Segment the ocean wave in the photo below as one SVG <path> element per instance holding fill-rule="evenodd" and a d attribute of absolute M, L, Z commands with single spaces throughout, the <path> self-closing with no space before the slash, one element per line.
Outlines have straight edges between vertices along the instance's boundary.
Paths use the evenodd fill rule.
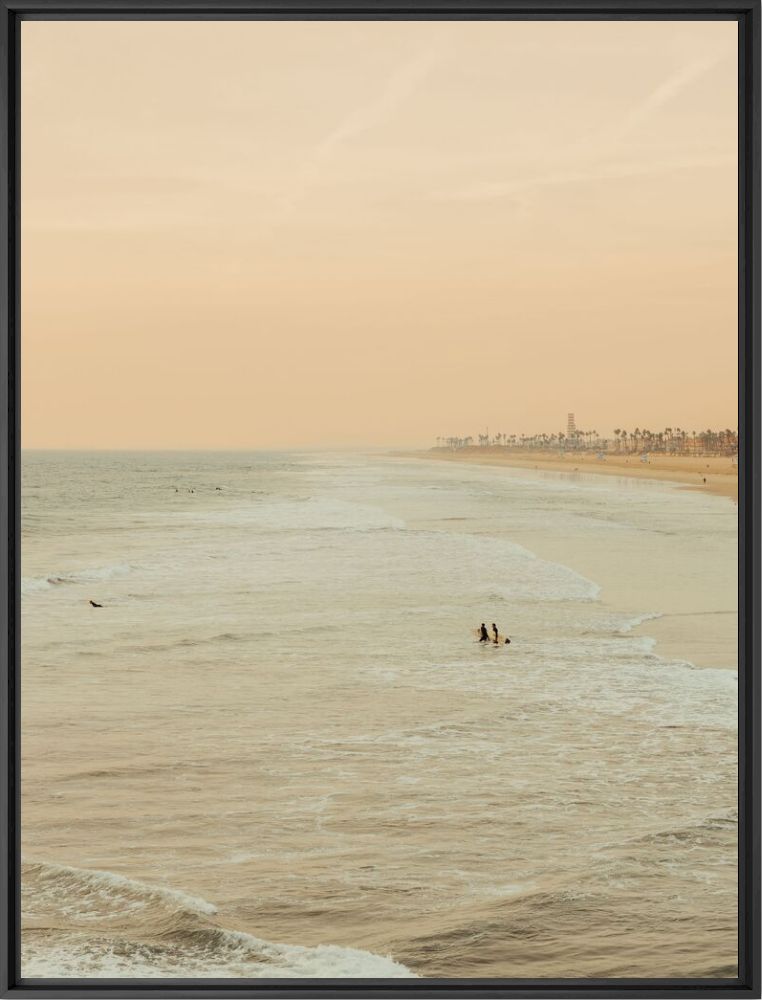
<path fill-rule="evenodd" d="M 712 948 L 719 928 L 729 937 L 734 933 L 735 911 L 733 895 L 713 896 L 717 907 L 710 924 L 696 921 L 692 897 L 674 894 L 655 908 L 647 893 L 633 892 L 631 886 L 611 884 L 608 872 L 591 872 L 585 884 L 569 884 L 553 889 L 536 886 L 496 899 L 490 891 L 433 914 L 426 929 L 414 937 L 401 938 L 392 945 L 403 960 L 414 961 L 421 976 L 461 975 L 502 976 L 509 962 L 514 976 L 531 976 L 533 968 L 544 967 L 547 975 L 616 978 L 635 975 L 640 962 L 630 949 L 634 937 L 657 970 L 651 975 L 706 977 L 720 964 Z M 684 927 L 687 922 L 696 928 L 692 938 L 686 943 Z M 737 975 L 730 960 L 726 967 Z"/>
<path fill-rule="evenodd" d="M 165 652 L 175 649 L 186 649 L 209 645 L 215 646 L 232 643 L 240 643 L 250 641 L 253 636 L 248 633 L 240 633 L 224 632 L 209 636 L 194 638 L 184 637 L 163 642 L 138 644 L 128 646 L 131 651 L 141 653 L 152 653 Z"/>
<path fill-rule="evenodd" d="M 414 977 L 414 973 L 393 959 L 362 950 L 332 945 L 304 946 L 271 942 L 215 923 L 217 908 L 210 902 L 174 888 L 153 885 L 110 872 L 37 862 L 22 864 L 22 975 L 30 979 L 83 977 L 98 978 L 369 978 Z"/>
<path fill-rule="evenodd" d="M 158 907 L 210 915 L 216 913 L 216 907 L 207 901 L 172 888 L 154 885 L 131 879 L 113 872 L 46 863 L 23 863 L 22 869 L 24 916 L 33 920 L 56 920 L 63 916 L 68 921 L 112 920 L 126 913 Z"/>
<path fill-rule="evenodd" d="M 618 634 L 627 634 L 631 632 L 636 628 L 644 624 L 649 621 L 657 620 L 665 616 L 660 612 L 647 612 L 632 617 L 622 624 L 616 630 Z"/>
<path fill-rule="evenodd" d="M 677 842 L 683 842 L 692 845 L 709 847 L 722 843 L 729 838 L 734 840 L 737 835 L 738 819 L 737 809 L 733 808 L 718 814 L 712 814 L 682 825 L 660 829 L 630 839 L 625 843 L 633 845 L 655 845 L 668 846 Z"/>
<path fill-rule="evenodd" d="M 58 586 L 100 582 L 129 574 L 133 567 L 127 564 L 121 563 L 95 568 L 63 573 L 52 573 L 46 576 L 34 577 L 22 577 L 21 586 L 22 596 L 46 591 Z"/>
<path fill-rule="evenodd" d="M 69 935 L 51 940 L 42 935 L 22 946 L 22 970 L 25 979 L 78 978 L 141 978 L 288 979 L 341 978 L 354 979 L 381 978 L 416 978 L 412 971 L 392 959 L 361 950 L 330 945 L 307 947 L 271 943 L 240 932 L 220 931 L 198 936 L 195 942 L 146 943 L 121 937 L 82 939 Z"/>
<path fill-rule="evenodd" d="M 360 532 L 382 529 L 403 529 L 407 526 L 402 519 L 388 514 L 381 508 L 327 497 L 313 496 L 300 498 L 295 497 L 280 501 L 270 500 L 257 501 L 247 506 L 214 511 L 207 510 L 175 512 L 168 516 L 173 520 L 213 526 L 242 527 L 250 530 L 281 533 L 309 531 L 327 531 Z"/>

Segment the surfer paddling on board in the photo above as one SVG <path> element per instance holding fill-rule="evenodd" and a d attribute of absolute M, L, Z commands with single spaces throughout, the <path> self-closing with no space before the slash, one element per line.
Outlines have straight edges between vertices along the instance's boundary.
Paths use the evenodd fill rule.
<path fill-rule="evenodd" d="M 480 627 L 480 635 L 479 642 L 488 642 L 489 638 L 487 630 L 485 623 L 482 623 Z"/>

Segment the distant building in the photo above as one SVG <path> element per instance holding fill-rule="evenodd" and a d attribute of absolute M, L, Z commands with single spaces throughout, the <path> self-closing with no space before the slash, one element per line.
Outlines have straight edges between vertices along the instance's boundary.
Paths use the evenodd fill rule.
<path fill-rule="evenodd" d="M 567 420 L 567 438 L 572 439 L 576 436 L 576 430 L 575 417 L 574 413 L 568 413 Z"/>

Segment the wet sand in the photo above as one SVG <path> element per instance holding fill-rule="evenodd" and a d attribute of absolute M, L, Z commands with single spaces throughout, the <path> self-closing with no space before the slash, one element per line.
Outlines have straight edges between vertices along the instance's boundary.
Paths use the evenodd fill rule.
<path fill-rule="evenodd" d="M 738 500 L 738 466 L 726 457 L 650 456 L 648 462 L 642 462 L 637 455 L 607 455 L 603 460 L 590 453 L 565 454 L 530 451 L 522 452 L 496 448 L 471 447 L 450 451 L 438 449 L 414 453 L 420 458 L 522 468 L 534 468 L 562 472 L 582 471 L 596 474 L 626 476 L 675 482 L 689 487 Z"/>
<path fill-rule="evenodd" d="M 633 633 L 655 639 L 655 653 L 667 659 L 684 660 L 700 668 L 738 669 L 738 625 L 736 595 L 737 563 L 735 548 L 721 561 L 701 543 L 689 551 L 675 552 L 664 537 L 662 545 L 642 545 L 636 565 L 627 546 L 620 549 L 616 537 L 610 537 L 606 546 L 591 544 L 589 536 L 553 531 L 549 526 L 540 531 L 513 530 L 510 537 L 539 556 L 570 567 L 601 585 L 604 603 L 635 617 L 646 609 L 659 609 L 660 616 L 633 627 Z M 648 467 L 631 458 L 628 466 L 624 455 L 606 463 L 583 462 L 581 454 L 566 461 L 534 452 L 519 456 L 499 450 L 475 448 L 456 452 L 429 451 L 406 454 L 408 458 L 457 461 L 473 467 L 488 466 L 530 470 L 539 479 L 578 472 L 581 481 L 593 472 L 640 480 L 631 484 L 634 489 L 649 489 L 649 479 L 655 488 L 669 489 L 673 483 L 686 486 L 700 464 L 709 465 L 707 486 L 690 483 L 696 493 L 704 494 L 704 500 L 725 506 L 716 496 L 737 498 L 737 476 L 729 473 L 730 459 L 694 459 L 664 458 Z"/>

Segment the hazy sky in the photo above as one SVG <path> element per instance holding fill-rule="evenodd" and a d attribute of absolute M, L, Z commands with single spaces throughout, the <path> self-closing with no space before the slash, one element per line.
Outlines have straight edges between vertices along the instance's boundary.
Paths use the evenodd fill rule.
<path fill-rule="evenodd" d="M 427 445 L 439 434 L 557 432 L 572 409 L 582 429 L 737 426 L 736 24 L 732 22 L 226 22 L 25 22 L 22 35 L 23 440 L 26 447 L 266 447 L 364 443 Z"/>

